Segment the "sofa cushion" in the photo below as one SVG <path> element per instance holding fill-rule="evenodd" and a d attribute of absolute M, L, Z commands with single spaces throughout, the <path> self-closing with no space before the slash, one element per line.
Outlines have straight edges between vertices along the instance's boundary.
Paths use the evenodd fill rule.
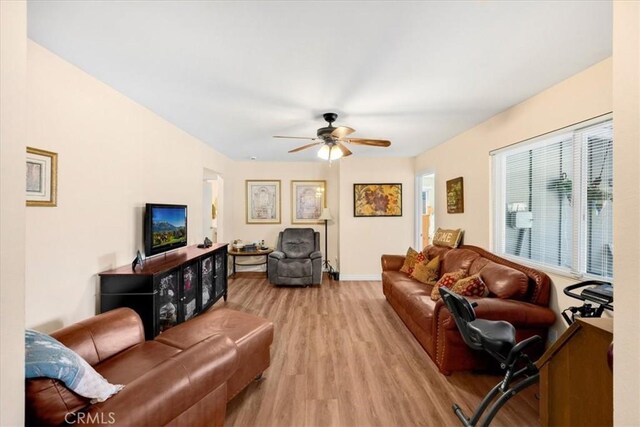
<path fill-rule="evenodd" d="M 410 277 L 422 283 L 434 285 L 438 279 L 439 275 L 440 263 L 440 259 L 437 255 L 434 259 L 430 260 L 425 260 L 421 262 L 415 264 L 413 271 L 410 275 Z"/>
<path fill-rule="evenodd" d="M 417 294 L 426 295 L 430 294 L 431 287 L 427 285 L 410 278 L 403 273 L 395 272 L 385 272 L 388 273 L 395 273 L 395 275 L 389 275 L 387 276 L 392 284 L 391 289 L 391 294 L 397 299 L 401 301 L 406 301 L 409 296 Z"/>
<path fill-rule="evenodd" d="M 439 256 L 442 261 L 443 255 L 452 249 L 445 247 L 430 245 L 423 249 L 423 254 L 424 252 L 428 259 L 432 259 L 436 257 L 437 256 Z"/>
<path fill-rule="evenodd" d="M 480 276 L 487 286 L 491 294 L 503 299 L 512 299 L 521 300 L 525 297 L 528 287 L 528 277 L 522 272 L 510 267 L 490 261 L 479 272 Z"/>
<path fill-rule="evenodd" d="M 460 270 L 459 271 L 451 272 L 443 274 L 443 275 L 433 288 L 431 294 L 431 300 L 436 301 L 441 298 L 439 290 L 440 287 L 445 287 L 450 289 L 461 279 L 466 276 L 465 275 L 464 271 Z"/>
<path fill-rule="evenodd" d="M 466 296 L 481 297 L 485 297 L 489 295 L 489 291 L 486 285 L 482 280 L 479 274 L 475 274 L 468 277 L 459 280 L 450 288 L 453 292 L 459 295 Z"/>
<path fill-rule="evenodd" d="M 104 377 L 113 382 L 124 384 L 128 384 L 152 369 L 164 361 L 170 358 L 181 351 L 180 349 L 154 341 L 148 341 L 134 346 L 127 350 L 114 356 L 95 366 L 96 370 L 101 373 Z"/>
<path fill-rule="evenodd" d="M 416 250 L 411 247 L 409 247 L 406 253 L 404 262 L 402 266 L 399 271 L 403 272 L 404 273 L 409 274 L 411 273 L 416 261 L 416 255 L 417 257 L 418 253 Z"/>
<path fill-rule="evenodd" d="M 441 275 L 445 273 L 458 271 L 461 270 L 466 274 L 468 274 L 469 269 L 472 264 L 479 256 L 479 254 L 469 249 L 457 249 L 455 250 L 450 250 L 444 254 L 441 260 Z"/>

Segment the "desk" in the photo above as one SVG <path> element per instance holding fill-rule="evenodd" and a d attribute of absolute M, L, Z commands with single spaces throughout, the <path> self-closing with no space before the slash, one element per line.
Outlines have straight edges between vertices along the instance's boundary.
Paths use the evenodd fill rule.
<path fill-rule="evenodd" d="M 232 277 L 235 278 L 236 272 L 236 265 L 245 266 L 251 266 L 266 265 L 266 273 L 268 278 L 268 255 L 274 250 L 270 248 L 265 249 L 259 249 L 255 251 L 238 251 L 234 249 L 229 249 L 228 254 L 232 259 Z M 236 264 L 236 257 L 264 257 L 264 261 L 257 262 L 253 263 L 248 263 Z"/>
<path fill-rule="evenodd" d="M 613 426 L 613 374 L 607 363 L 607 352 L 613 337 L 613 318 L 580 318 L 573 323 L 536 363 L 540 369 L 540 413 L 542 426 Z"/>

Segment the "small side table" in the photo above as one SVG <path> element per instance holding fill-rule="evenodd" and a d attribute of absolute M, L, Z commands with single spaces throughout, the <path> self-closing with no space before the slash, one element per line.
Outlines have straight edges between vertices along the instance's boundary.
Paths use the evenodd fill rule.
<path fill-rule="evenodd" d="M 266 265 L 266 274 L 268 278 L 268 255 L 274 250 L 270 248 L 266 249 L 259 249 L 255 251 L 239 251 L 232 249 L 228 249 L 228 256 L 232 257 L 232 278 L 235 278 L 236 274 L 236 265 L 245 266 L 251 266 Z M 263 261 L 252 263 L 248 263 L 236 264 L 236 257 L 264 257 Z"/>

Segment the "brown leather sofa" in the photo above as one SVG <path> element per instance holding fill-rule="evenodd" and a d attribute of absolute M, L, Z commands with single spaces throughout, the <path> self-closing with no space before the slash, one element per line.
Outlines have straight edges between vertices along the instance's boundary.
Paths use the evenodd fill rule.
<path fill-rule="evenodd" d="M 549 308 L 550 278 L 544 273 L 507 260 L 475 246 L 464 245 L 456 249 L 434 246 L 429 246 L 423 250 L 429 259 L 440 256 L 440 274 L 461 270 L 470 275 L 478 273 L 489 289 L 490 295 L 484 298 L 468 298 L 479 303 L 475 309 L 477 317 L 492 320 L 504 320 L 512 323 L 516 330 L 517 341 L 539 334 L 546 341 L 548 329 L 555 322 L 556 316 Z M 400 271 L 406 257 L 398 255 L 381 255 L 383 292 L 388 301 L 443 374 L 449 375 L 452 371 L 486 369 L 494 362 L 485 353 L 473 351 L 464 343 L 450 314 L 441 299 L 436 302 L 430 298 L 432 286 L 417 281 Z M 531 351 L 530 357 L 537 359 L 545 349 L 541 345 Z"/>
<path fill-rule="evenodd" d="M 79 354 L 112 384 L 125 384 L 124 389 L 104 402 L 94 404 L 69 390 L 60 381 L 43 378 L 26 380 L 26 425 L 59 425 L 67 423 L 86 425 L 170 426 L 223 426 L 227 402 L 237 394 L 268 367 L 270 362 L 270 348 L 273 338 L 273 324 L 266 319 L 225 308 L 210 311 L 166 331 L 152 341 L 145 341 L 142 323 L 138 315 L 128 308 L 120 308 L 91 318 L 54 332 L 52 336 Z"/>

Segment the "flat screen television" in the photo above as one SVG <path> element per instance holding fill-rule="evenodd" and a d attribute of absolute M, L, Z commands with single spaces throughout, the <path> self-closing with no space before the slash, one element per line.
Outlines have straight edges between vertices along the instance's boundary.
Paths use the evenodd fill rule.
<path fill-rule="evenodd" d="M 153 204 L 146 204 L 144 224 L 145 256 L 150 256 L 154 255 L 178 248 L 183 247 L 187 245 L 187 205 Z"/>

